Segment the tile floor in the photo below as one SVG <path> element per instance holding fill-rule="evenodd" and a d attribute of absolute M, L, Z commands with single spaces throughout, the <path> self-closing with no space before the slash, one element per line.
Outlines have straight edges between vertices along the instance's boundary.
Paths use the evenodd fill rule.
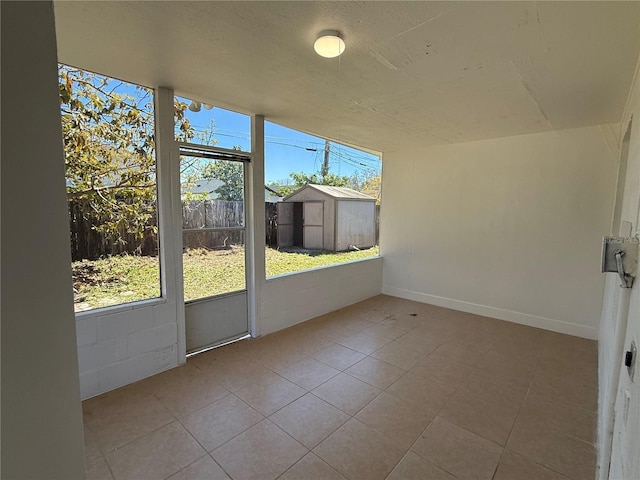
<path fill-rule="evenodd" d="M 204 479 L 368 479 L 497 479 L 591 479 L 595 470 L 594 436 L 596 419 L 597 351 L 595 342 L 382 295 L 263 338 L 243 341 L 192 357 L 184 366 L 83 402 L 88 479 Z"/>

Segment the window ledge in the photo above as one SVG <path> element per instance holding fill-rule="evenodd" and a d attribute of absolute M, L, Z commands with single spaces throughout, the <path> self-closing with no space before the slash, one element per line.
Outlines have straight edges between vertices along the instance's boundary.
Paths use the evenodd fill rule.
<path fill-rule="evenodd" d="M 79 320 L 98 317 L 115 314 L 127 311 L 130 311 L 162 305 L 167 303 L 166 297 L 158 297 L 158 298 L 136 301 L 128 303 L 117 305 L 98 308 L 74 313 L 76 320 Z"/>

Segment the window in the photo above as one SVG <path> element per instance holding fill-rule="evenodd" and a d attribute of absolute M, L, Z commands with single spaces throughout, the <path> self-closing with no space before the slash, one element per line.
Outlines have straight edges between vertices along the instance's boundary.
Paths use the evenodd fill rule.
<path fill-rule="evenodd" d="M 81 311 L 121 304 L 160 296 L 160 270 L 158 256 L 156 167 L 155 153 L 153 91 L 144 87 L 65 65 L 59 65 L 59 82 L 70 227 L 75 311 Z"/>
<path fill-rule="evenodd" d="M 265 121 L 265 172 L 267 224 L 266 269 L 268 277 L 326 266 L 372 257 L 378 255 L 378 216 L 380 204 L 381 164 L 380 158 L 373 154 L 280 126 Z"/>
<path fill-rule="evenodd" d="M 176 97 L 176 139 L 181 142 L 180 157 L 181 191 L 183 222 L 183 277 L 185 302 L 246 289 L 245 246 L 245 163 L 250 160 L 250 117 L 181 97 Z"/>

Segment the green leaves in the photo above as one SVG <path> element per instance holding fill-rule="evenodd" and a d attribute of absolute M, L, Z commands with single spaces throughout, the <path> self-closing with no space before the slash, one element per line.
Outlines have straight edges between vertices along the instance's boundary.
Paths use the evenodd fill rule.
<path fill-rule="evenodd" d="M 61 116 L 68 194 L 69 202 L 79 202 L 86 214 L 92 217 L 92 229 L 103 233 L 120 243 L 124 242 L 124 237 L 133 234 L 135 238 L 142 239 L 145 229 L 154 228 L 150 220 L 155 211 L 156 191 L 155 168 L 155 145 L 153 91 L 149 89 L 64 65 L 59 65 L 59 85 Z M 193 138 L 194 133 L 184 115 L 187 104 L 176 102 L 175 113 L 177 121 L 185 139 Z"/>

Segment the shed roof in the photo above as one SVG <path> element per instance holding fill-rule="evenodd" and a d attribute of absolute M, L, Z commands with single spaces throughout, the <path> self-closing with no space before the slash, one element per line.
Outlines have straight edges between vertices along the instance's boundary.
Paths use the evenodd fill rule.
<path fill-rule="evenodd" d="M 308 184 L 299 189 L 286 197 L 284 200 L 287 200 L 301 191 L 307 188 L 311 188 L 336 199 L 365 200 L 375 201 L 375 198 L 368 195 L 346 187 L 341 187 L 313 184 Z"/>

